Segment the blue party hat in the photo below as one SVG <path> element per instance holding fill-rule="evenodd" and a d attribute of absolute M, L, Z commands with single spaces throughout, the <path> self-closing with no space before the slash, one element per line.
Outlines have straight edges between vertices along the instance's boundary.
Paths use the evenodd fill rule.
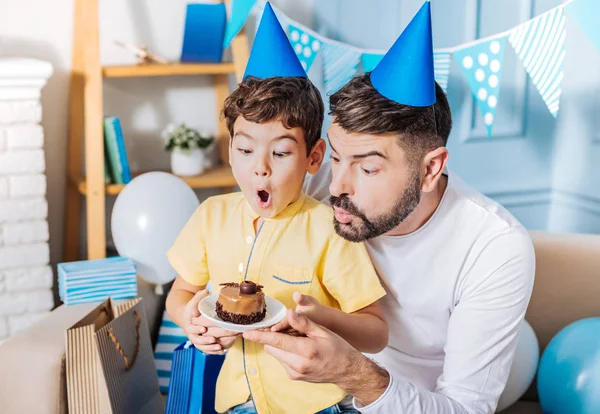
<path fill-rule="evenodd" d="M 398 103 L 411 106 L 422 107 L 431 105 L 436 102 L 436 93 L 434 76 L 433 51 L 430 2 L 428 0 L 413 18 L 409 24 L 370 75 L 371 82 L 377 91 L 386 98 Z"/>
<path fill-rule="evenodd" d="M 267 78 L 277 76 L 290 77 L 294 76 L 301 77 L 308 77 L 301 64 L 275 14 L 269 2 L 267 2 L 257 31 L 245 72 L 244 77 L 251 76 L 259 78 Z"/>

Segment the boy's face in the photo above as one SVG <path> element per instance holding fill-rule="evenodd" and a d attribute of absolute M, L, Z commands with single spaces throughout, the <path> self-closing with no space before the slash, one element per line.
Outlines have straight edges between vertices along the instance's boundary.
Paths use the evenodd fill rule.
<path fill-rule="evenodd" d="M 301 192 L 306 172 L 313 174 L 317 172 L 322 162 L 325 150 L 325 144 L 323 140 L 319 140 L 307 157 L 306 144 L 303 128 L 297 127 L 287 129 L 279 120 L 260 124 L 248 121 L 240 115 L 234 123 L 232 142 L 230 149 L 230 162 L 234 176 L 244 195 L 255 212 L 263 218 L 268 218 L 276 216 L 290 204 L 297 200 Z"/>

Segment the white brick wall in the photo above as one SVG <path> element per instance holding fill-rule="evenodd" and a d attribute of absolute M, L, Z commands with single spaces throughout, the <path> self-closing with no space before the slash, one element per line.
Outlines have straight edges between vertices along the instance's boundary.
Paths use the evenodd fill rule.
<path fill-rule="evenodd" d="M 8 337 L 9 333 L 9 327 L 6 318 L 0 318 L 0 339 Z"/>
<path fill-rule="evenodd" d="M 0 200 L 5 199 L 8 197 L 8 192 L 9 194 L 8 188 L 8 184 L 9 182 L 7 177 L 0 176 Z"/>
<path fill-rule="evenodd" d="M 17 174 L 44 173 L 45 169 L 44 150 L 39 149 L 37 150 L 18 150 L 12 151 L 8 150 L 0 153 L 0 175 Z"/>
<path fill-rule="evenodd" d="M 8 184 L 10 197 L 14 198 L 36 196 L 45 196 L 46 192 L 46 176 L 43 174 L 33 174 L 31 175 L 20 175 L 8 177 Z M 0 195 L 1 193 L 1 182 L 0 184 Z"/>
<path fill-rule="evenodd" d="M 47 242 L 49 238 L 48 221 L 29 221 L 25 222 L 6 223 L 2 227 L 2 233 L 5 246 L 28 244 L 39 242 Z"/>
<path fill-rule="evenodd" d="M 8 246 L 0 247 L 0 262 L 5 270 L 19 267 L 30 267 L 44 265 L 49 263 L 49 250 L 48 243 L 40 243 L 36 244 L 26 244 L 15 246 Z"/>
<path fill-rule="evenodd" d="M 20 124 L 7 127 L 4 128 L 4 134 L 6 138 L 6 145 L 9 150 L 14 149 L 39 149 L 43 147 L 43 130 L 40 125 Z"/>
<path fill-rule="evenodd" d="M 52 270 L 49 264 L 49 235 L 47 219 L 48 209 L 46 198 L 47 185 L 45 176 L 44 135 L 41 124 L 42 109 L 39 99 L 41 89 L 52 72 L 51 65 L 42 61 L 0 58 L 0 343 L 9 336 L 26 328 L 46 315 L 53 307 L 52 287 L 54 279 Z"/>
<path fill-rule="evenodd" d="M 14 292 L 41 289 L 49 289 L 52 287 L 53 279 L 53 274 L 50 266 L 41 266 L 39 267 L 33 267 L 13 269 L 4 271 L 4 284 L 6 292 Z"/>
<path fill-rule="evenodd" d="M 41 120 L 42 111 L 40 103 L 37 101 L 0 101 L 0 124 L 8 125 L 21 123 L 34 124 L 38 124 Z"/>
<path fill-rule="evenodd" d="M 37 198 L 35 199 L 12 199 L 0 201 L 0 223 L 9 222 L 14 222 L 28 220 L 32 220 L 47 219 L 47 203 L 45 199 L 41 198 Z"/>
<path fill-rule="evenodd" d="M 28 291 L 17 294 L 3 293 L 5 294 L 0 294 L 0 316 L 17 315 L 21 315 L 26 313 L 43 312 L 51 309 L 53 305 L 53 296 L 51 290 L 48 289 L 44 290 Z"/>

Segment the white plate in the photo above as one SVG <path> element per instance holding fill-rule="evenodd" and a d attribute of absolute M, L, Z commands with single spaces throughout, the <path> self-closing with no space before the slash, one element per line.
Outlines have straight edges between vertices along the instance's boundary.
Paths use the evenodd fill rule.
<path fill-rule="evenodd" d="M 207 297 L 200 301 L 198 308 L 202 315 L 221 328 L 234 332 L 243 332 L 249 330 L 267 328 L 276 324 L 285 318 L 287 313 L 287 310 L 284 304 L 275 299 L 265 295 L 266 309 L 266 315 L 264 319 L 257 323 L 246 325 L 237 324 L 224 321 L 217 316 L 215 308 L 218 297 L 218 292 Z"/>

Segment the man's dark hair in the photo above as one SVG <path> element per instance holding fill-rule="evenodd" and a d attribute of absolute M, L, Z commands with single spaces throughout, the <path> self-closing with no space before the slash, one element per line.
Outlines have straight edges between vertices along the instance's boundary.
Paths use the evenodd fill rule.
<path fill-rule="evenodd" d="M 376 135 L 393 133 L 399 136 L 398 143 L 407 154 L 411 162 L 420 162 L 426 153 L 439 147 L 446 145 L 452 127 L 451 112 L 446 96 L 441 87 L 436 83 L 436 102 L 433 106 L 423 107 L 417 107 L 400 104 L 390 100 L 381 95 L 373 86 L 370 79 L 370 72 L 354 78 L 330 97 L 330 115 L 335 116 L 335 122 L 346 131 L 352 133 L 363 133 Z"/>
<path fill-rule="evenodd" d="M 307 77 L 273 77 L 262 79 L 247 77 L 229 97 L 225 100 L 223 112 L 230 135 L 233 136 L 233 127 L 237 117 L 242 116 L 248 121 L 256 123 L 279 121 L 287 128 L 299 127 L 303 129 L 308 155 L 317 141 L 321 138 L 321 134 L 324 115 L 324 105 L 319 91 Z"/>

